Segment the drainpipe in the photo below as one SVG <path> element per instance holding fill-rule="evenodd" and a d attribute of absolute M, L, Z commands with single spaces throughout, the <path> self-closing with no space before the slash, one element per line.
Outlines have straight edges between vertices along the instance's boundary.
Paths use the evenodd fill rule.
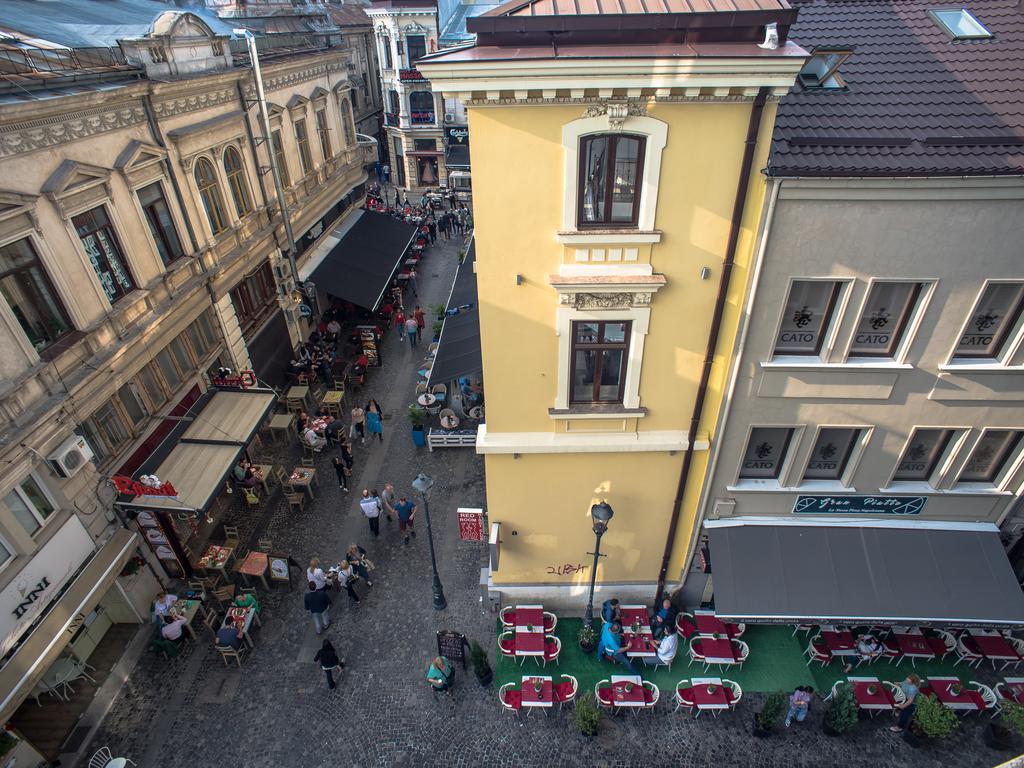
<path fill-rule="evenodd" d="M 163 163 L 166 174 L 170 182 L 186 227 L 187 232 L 192 249 L 193 255 L 197 255 L 199 251 L 198 241 L 192 226 L 177 177 L 172 171 L 169 161 L 164 157 Z M 169 149 L 161 134 L 156 121 L 150 95 L 144 93 L 142 100 L 150 131 L 154 141 L 157 145 L 166 150 Z"/>
<path fill-rule="evenodd" d="M 244 89 L 241 80 L 237 80 L 236 85 L 237 93 L 245 115 L 244 123 L 252 157 L 257 169 L 259 166 L 259 159 L 255 137 L 249 120 L 248 109 L 250 105 L 245 96 Z M 257 173 L 259 180 L 259 189 L 264 207 L 269 207 L 269 200 L 265 185 L 265 175 Z"/>
<path fill-rule="evenodd" d="M 660 604 L 663 595 L 668 567 L 673 548 L 693 457 L 694 447 L 712 369 L 728 292 L 749 184 L 752 162 L 769 89 L 761 86 L 753 103 L 750 115 L 725 255 L 702 369 L 688 432 L 688 444 L 685 452 L 677 486 L 663 557 L 659 573 L 654 605 Z"/>

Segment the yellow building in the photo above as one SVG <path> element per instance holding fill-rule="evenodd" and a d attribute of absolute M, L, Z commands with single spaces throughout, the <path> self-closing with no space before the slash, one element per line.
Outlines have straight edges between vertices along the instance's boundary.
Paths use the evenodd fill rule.
<path fill-rule="evenodd" d="M 604 593 L 649 601 L 660 578 L 670 590 L 679 582 L 692 551 L 689 538 L 744 294 L 764 192 L 763 176 L 778 97 L 789 90 L 807 54 L 785 38 L 796 12 L 776 0 L 758 0 L 741 12 L 722 0 L 705 1 L 706 12 L 693 13 L 679 0 L 666 0 L 658 13 L 637 2 L 568 4 L 558 0 L 509 3 L 467 23 L 477 43 L 420 59 L 420 68 L 436 89 L 467 104 L 472 143 L 475 233 L 486 416 L 476 446 L 485 457 L 489 521 L 500 524 L 500 556 L 488 582 L 507 601 L 530 597 L 579 607 L 590 580 L 594 542 L 590 516 L 591 504 L 605 499 L 616 512 L 603 539 L 597 581 Z"/>

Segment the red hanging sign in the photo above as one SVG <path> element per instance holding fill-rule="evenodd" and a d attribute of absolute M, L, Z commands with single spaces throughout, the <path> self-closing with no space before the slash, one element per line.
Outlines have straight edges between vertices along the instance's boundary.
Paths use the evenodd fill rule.
<path fill-rule="evenodd" d="M 214 386 L 227 387 L 235 387 L 245 389 L 257 386 L 257 381 L 256 376 L 253 370 L 244 370 L 234 374 L 230 374 L 222 376 L 212 377 L 211 382 Z"/>
<path fill-rule="evenodd" d="M 457 513 L 460 539 L 464 541 L 480 541 L 484 540 L 483 520 L 483 510 L 471 508 L 458 508 Z"/>
<path fill-rule="evenodd" d="M 169 482 L 165 482 L 157 485 L 150 485 L 136 481 L 129 477 L 123 476 L 114 476 L 110 479 L 119 493 L 128 495 L 145 496 L 177 496 L 177 492 L 173 485 Z"/>

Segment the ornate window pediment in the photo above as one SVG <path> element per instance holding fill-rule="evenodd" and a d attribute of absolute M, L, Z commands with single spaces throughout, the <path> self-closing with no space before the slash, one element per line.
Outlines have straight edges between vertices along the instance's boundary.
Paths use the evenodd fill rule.
<path fill-rule="evenodd" d="M 287 107 L 289 111 L 300 111 L 305 109 L 309 102 L 309 99 L 296 93 L 287 103 Z"/>
<path fill-rule="evenodd" d="M 110 183 L 111 169 L 71 160 L 64 160 L 42 186 L 42 193 L 54 203 L 63 218 L 69 218 L 71 212 L 110 198 L 112 194 Z"/>
<path fill-rule="evenodd" d="M 319 86 L 314 89 L 310 95 L 309 100 L 314 102 L 319 101 L 325 100 L 329 95 L 329 91 Z"/>
<path fill-rule="evenodd" d="M 5 239 L 30 229 L 39 230 L 39 224 L 35 206 L 39 196 L 0 190 L 0 239 Z"/>
<path fill-rule="evenodd" d="M 130 185 L 134 186 L 163 175 L 164 170 L 162 164 L 168 153 L 164 148 L 133 139 L 124 149 L 115 162 L 115 167 L 126 179 Z"/>

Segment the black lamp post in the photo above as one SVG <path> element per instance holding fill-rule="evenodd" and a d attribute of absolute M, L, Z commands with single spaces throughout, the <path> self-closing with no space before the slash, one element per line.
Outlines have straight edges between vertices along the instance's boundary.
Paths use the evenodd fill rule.
<path fill-rule="evenodd" d="M 436 610 L 444 610 L 447 605 L 437 567 L 428 502 L 429 492 L 433 485 L 433 481 L 431 477 L 421 472 L 412 482 L 412 486 L 422 497 L 427 524 L 428 539 L 433 573 L 433 605 Z"/>
<path fill-rule="evenodd" d="M 592 626 L 593 618 L 593 603 L 597 569 L 599 557 L 606 556 L 600 552 L 600 545 L 601 539 L 608 527 L 608 523 L 614 515 L 614 511 L 610 505 L 603 501 L 592 506 L 591 515 L 593 522 L 593 530 L 595 534 L 595 547 L 592 553 L 594 559 L 593 563 L 588 602 L 584 619 L 584 626 Z"/>

